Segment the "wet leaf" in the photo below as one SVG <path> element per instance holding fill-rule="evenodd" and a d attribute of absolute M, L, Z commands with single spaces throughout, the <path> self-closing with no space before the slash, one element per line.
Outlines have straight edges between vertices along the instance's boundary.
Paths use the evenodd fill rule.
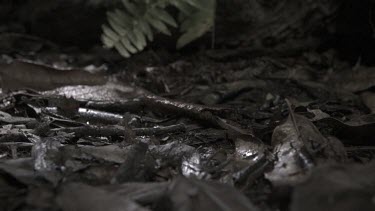
<path fill-rule="evenodd" d="M 184 158 L 181 164 L 181 174 L 187 177 L 195 177 L 201 179 L 203 179 L 209 177 L 208 173 L 204 171 L 204 164 L 199 153 L 196 152 L 189 156 Z"/>
<path fill-rule="evenodd" d="M 146 92 L 139 88 L 119 83 L 109 82 L 103 85 L 92 85 L 90 86 L 86 85 L 70 86 L 66 86 L 49 91 L 42 92 L 41 94 L 48 95 L 62 95 L 71 98 L 71 97 L 77 100 L 86 101 L 103 101 L 120 102 L 126 99 L 131 99 L 136 98 L 144 94 Z"/>
<path fill-rule="evenodd" d="M 119 167 L 116 174 L 112 180 L 112 183 L 138 182 L 143 182 L 148 180 L 151 176 L 153 172 L 154 164 L 153 159 L 147 156 L 146 153 L 148 149 L 148 145 L 144 143 L 137 143 L 130 147 L 129 152 L 128 150 L 126 158 L 124 161 Z"/>
<path fill-rule="evenodd" d="M 170 164 L 176 165 L 180 165 L 182 160 L 187 157 L 190 157 L 196 150 L 195 148 L 185 144 L 175 141 L 163 145 L 155 146 L 150 146 L 150 152 L 156 157 L 162 158 L 163 162 Z"/>
<path fill-rule="evenodd" d="M 230 173 L 233 183 L 238 185 L 240 184 L 244 185 L 244 184 L 248 185 L 264 173 L 265 169 L 269 164 L 268 150 L 265 144 L 258 140 L 245 140 L 241 138 L 237 138 L 235 141 L 235 146 L 236 146 L 234 155 L 236 159 L 229 164 L 232 168 Z M 228 179 L 227 177 L 222 179 Z"/>
<path fill-rule="evenodd" d="M 272 145 L 274 148 L 275 161 L 273 171 L 266 173 L 266 178 L 270 180 L 274 185 L 292 185 L 297 184 L 303 181 L 314 166 L 320 163 L 325 163 L 329 161 L 340 161 L 345 160 L 346 156 L 344 148 L 342 144 L 336 141 L 332 141 L 324 137 L 319 131 L 306 117 L 295 114 L 289 116 L 286 122 L 275 128 L 272 138 Z"/>

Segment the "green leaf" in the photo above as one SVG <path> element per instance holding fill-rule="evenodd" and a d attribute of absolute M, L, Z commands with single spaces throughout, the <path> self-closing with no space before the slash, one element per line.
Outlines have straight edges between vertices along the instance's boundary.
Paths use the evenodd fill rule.
<path fill-rule="evenodd" d="M 205 34 L 208 30 L 210 30 L 213 25 L 215 16 L 215 12 L 216 2 L 215 0 L 205 0 L 206 2 L 204 3 L 208 3 L 212 6 L 210 11 L 202 10 L 196 12 L 183 21 L 180 27 L 180 31 L 184 32 L 178 40 L 176 45 L 177 49 L 179 49 L 198 38 Z"/>
<path fill-rule="evenodd" d="M 180 30 L 182 34 L 177 42 L 177 48 L 181 48 L 206 33 L 212 26 L 214 21 L 215 15 L 216 0 L 121 0 L 125 9 L 116 9 L 107 13 L 107 18 L 108 24 L 101 25 L 103 32 L 101 39 L 104 45 L 109 48 L 114 48 L 123 56 L 127 58 L 133 54 L 143 50 L 147 45 L 147 41 L 153 41 L 155 31 L 168 35 L 172 35 L 168 27 L 179 27 L 175 17 L 168 12 L 168 6 L 173 6 L 179 11 L 178 15 L 180 23 Z"/>
<path fill-rule="evenodd" d="M 128 58 L 131 56 L 129 53 L 124 47 L 121 43 L 117 43 L 115 46 L 116 49 L 123 57 Z"/>
<path fill-rule="evenodd" d="M 171 34 L 171 33 L 167 27 L 163 22 L 158 19 L 154 17 L 149 14 L 146 14 L 145 19 L 146 17 L 146 19 L 150 24 L 152 26 L 157 30 L 165 34 L 170 36 Z"/>
<path fill-rule="evenodd" d="M 141 15 L 139 14 L 141 14 L 139 10 L 134 3 L 133 3 L 128 0 L 122 0 L 122 1 L 128 12 L 130 12 L 133 16 L 137 17 Z"/>
<path fill-rule="evenodd" d="M 213 1 L 211 0 L 184 0 L 186 3 L 190 5 L 199 10 L 206 10 L 211 11 L 213 7 Z"/>
<path fill-rule="evenodd" d="M 133 23 L 132 22 L 132 18 L 124 13 L 123 11 L 117 9 L 113 12 L 108 12 L 107 14 L 108 20 L 112 19 L 114 21 L 118 24 L 125 28 L 127 28 L 132 27 Z"/>
<path fill-rule="evenodd" d="M 134 27 L 134 33 L 135 35 L 138 39 L 139 45 L 141 50 L 143 50 L 147 44 L 146 38 L 144 34 L 140 29 L 136 27 L 135 29 Z"/>
<path fill-rule="evenodd" d="M 199 0 L 185 0 L 186 3 L 190 4 L 190 5 L 195 7 L 196 8 L 202 8 L 202 5 Z"/>
<path fill-rule="evenodd" d="M 126 50 L 134 54 L 135 53 L 139 52 L 138 51 L 132 44 L 128 38 L 129 37 L 123 37 L 125 38 L 121 39 L 121 42 Z"/>
<path fill-rule="evenodd" d="M 119 38 L 119 36 L 110 28 L 106 25 L 102 25 L 102 28 L 105 35 L 106 35 L 112 40 L 116 42 Z"/>
<path fill-rule="evenodd" d="M 177 23 L 173 17 L 168 13 L 162 9 L 159 8 L 155 8 L 149 11 L 152 16 L 155 17 L 156 17 L 168 24 L 174 27 L 177 27 Z"/>
<path fill-rule="evenodd" d="M 152 42 L 153 40 L 153 33 L 151 28 L 149 24 L 148 22 L 147 24 L 147 22 L 143 20 L 139 20 L 138 22 L 138 26 L 139 25 L 141 30 L 143 31 L 141 32 L 144 32 L 148 39 L 148 40 Z"/>
<path fill-rule="evenodd" d="M 142 42 L 139 41 L 139 37 L 137 37 L 133 31 L 129 31 L 127 35 L 128 35 L 128 37 L 131 42 L 138 50 L 139 51 L 143 50 Z"/>
<path fill-rule="evenodd" d="M 127 34 L 127 33 L 126 29 L 116 23 L 111 19 L 108 20 L 108 21 L 110 25 L 119 36 L 120 37 L 121 37 Z"/>
<path fill-rule="evenodd" d="M 183 13 L 186 15 L 190 15 L 194 10 L 194 8 L 190 6 L 190 5 L 185 2 L 181 0 L 175 0 L 171 2 L 173 3 L 172 4 L 177 8 Z"/>
<path fill-rule="evenodd" d="M 105 46 L 106 47 L 110 48 L 114 47 L 114 43 L 116 43 L 106 35 L 104 33 L 101 37 L 102 41 Z"/>

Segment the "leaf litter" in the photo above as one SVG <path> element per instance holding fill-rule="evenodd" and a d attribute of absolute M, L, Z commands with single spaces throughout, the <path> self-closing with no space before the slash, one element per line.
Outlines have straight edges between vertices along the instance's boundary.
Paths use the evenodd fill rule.
<path fill-rule="evenodd" d="M 144 72 L 139 69 L 129 70 L 125 74 L 91 73 L 76 69 L 62 70 L 49 66 L 21 61 L 4 64 L 0 70 L 2 91 L 0 105 L 0 210 L 238 210 L 281 210 L 313 210 L 372 210 L 375 184 L 371 176 L 374 164 L 375 151 L 372 140 L 374 120 L 372 113 L 372 74 L 369 68 L 359 68 L 356 72 L 344 71 L 342 77 L 334 76 L 329 72 L 320 75 L 301 56 L 299 64 L 290 63 L 285 59 L 277 59 L 264 57 L 247 60 L 242 57 L 226 59 L 208 57 L 204 54 L 181 59 L 170 64 L 159 64 L 156 75 L 150 72 L 140 77 Z M 349 79 L 351 74 L 355 74 L 354 80 Z M 176 64 L 190 64 L 177 67 Z"/>

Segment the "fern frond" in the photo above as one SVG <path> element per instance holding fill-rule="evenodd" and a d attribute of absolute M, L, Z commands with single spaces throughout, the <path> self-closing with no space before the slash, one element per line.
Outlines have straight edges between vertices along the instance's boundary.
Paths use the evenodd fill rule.
<path fill-rule="evenodd" d="M 167 35 L 172 35 L 168 27 L 178 27 L 178 23 L 172 15 L 166 11 L 166 7 L 171 6 L 177 8 L 180 12 L 180 16 L 184 17 L 182 21 L 180 30 L 183 34 L 179 39 L 177 43 L 177 49 L 182 47 L 206 33 L 212 26 L 215 13 L 215 8 L 216 0 L 129 0 L 121 0 L 125 8 L 116 10 L 107 13 L 108 23 L 102 26 L 103 32 L 102 37 L 102 41 L 105 46 L 109 48 L 114 48 L 118 50 L 121 55 L 127 58 L 133 54 L 143 50 L 147 45 L 147 41 L 151 42 L 154 38 L 154 31 L 160 32 Z"/>
<path fill-rule="evenodd" d="M 166 35 L 171 35 L 171 33 L 165 23 L 159 19 L 158 18 L 158 17 L 153 15 L 149 13 L 147 13 L 144 18 L 149 24 L 157 30 L 161 32 Z"/>
<path fill-rule="evenodd" d="M 185 1 L 187 0 L 172 0 L 171 3 L 173 5 L 183 13 L 183 14 L 188 15 L 189 15 L 194 12 L 195 8 L 190 5 Z"/>
<path fill-rule="evenodd" d="M 181 24 L 180 28 L 181 32 L 183 32 L 182 36 L 178 39 L 177 44 L 177 50 L 183 47 L 189 43 L 205 34 L 209 30 L 211 29 L 214 23 L 216 6 L 216 0 L 206 0 L 202 1 L 192 0 L 186 0 L 189 4 L 195 7 L 200 8 L 197 11 L 187 17 Z"/>
<path fill-rule="evenodd" d="M 153 34 L 152 30 L 150 26 L 147 22 L 143 20 L 139 20 L 139 22 L 137 22 L 137 26 L 138 24 L 141 30 L 146 36 L 151 43 L 153 40 Z"/>

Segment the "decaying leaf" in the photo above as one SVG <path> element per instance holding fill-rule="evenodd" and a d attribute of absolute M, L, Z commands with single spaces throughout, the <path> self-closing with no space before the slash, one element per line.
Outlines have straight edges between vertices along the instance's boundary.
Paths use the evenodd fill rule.
<path fill-rule="evenodd" d="M 259 177 L 264 173 L 265 169 L 269 164 L 268 152 L 267 148 L 265 144 L 258 140 L 245 140 L 241 138 L 237 138 L 235 141 L 235 147 L 236 145 L 234 156 L 235 159 L 227 166 L 231 168 L 230 177 L 227 176 L 222 178 L 224 181 L 238 185 L 248 185 Z M 232 181 L 228 181 L 229 178 Z"/>
<path fill-rule="evenodd" d="M 147 181 L 147 177 L 151 177 L 154 165 L 153 161 L 146 155 L 148 148 L 147 144 L 141 142 L 131 146 L 124 161 L 119 167 L 116 174 L 112 180 L 112 183 L 117 183 Z"/>
<path fill-rule="evenodd" d="M 295 114 L 290 114 L 289 117 L 285 123 L 275 128 L 272 138 L 272 144 L 274 148 L 275 161 L 273 170 L 266 174 L 266 178 L 270 180 L 275 185 L 292 185 L 300 183 L 304 180 L 311 169 L 316 165 L 320 163 L 324 163 L 330 161 L 340 161 L 345 160 L 346 154 L 342 144 L 335 140 L 326 139 L 319 131 L 306 117 Z"/>

